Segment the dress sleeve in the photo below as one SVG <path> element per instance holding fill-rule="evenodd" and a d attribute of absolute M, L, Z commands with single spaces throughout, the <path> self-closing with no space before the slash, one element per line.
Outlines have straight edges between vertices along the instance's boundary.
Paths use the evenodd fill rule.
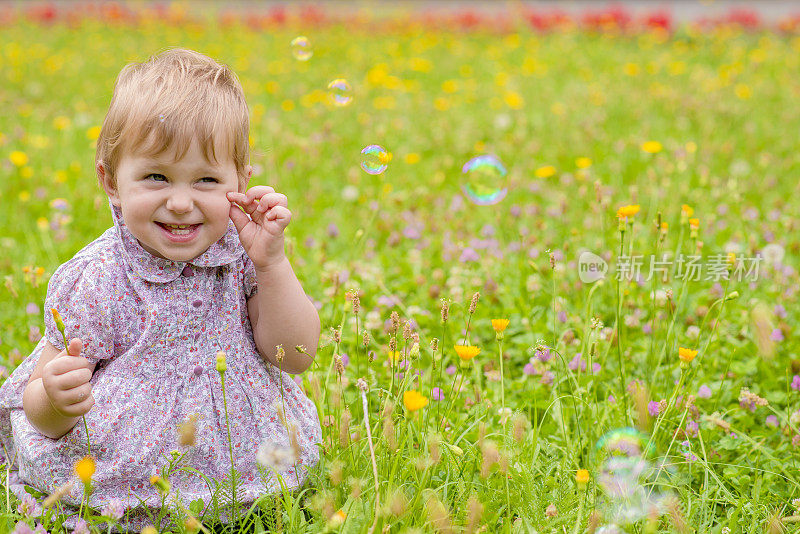
<path fill-rule="evenodd" d="M 244 262 L 243 282 L 246 298 L 252 297 L 257 291 L 257 277 L 254 265 L 246 252 L 243 256 Z"/>
<path fill-rule="evenodd" d="M 23 393 L 45 346 L 45 338 L 42 338 L 29 356 L 19 364 L 0 386 L 0 445 L 2 449 L 0 453 L 0 458 L 10 469 L 15 470 L 17 464 L 15 444 L 11 421 L 12 412 L 16 410 L 23 410 Z"/>
<path fill-rule="evenodd" d="M 101 261 L 88 258 L 74 258 L 58 268 L 49 281 L 45 303 L 45 336 L 52 345 L 60 350 L 64 350 L 64 341 L 50 310 L 55 308 L 61 316 L 65 326 L 66 339 L 80 338 L 84 348 L 82 354 L 92 363 L 111 358 L 114 354 L 114 330 L 112 321 L 114 297 L 113 280 Z"/>

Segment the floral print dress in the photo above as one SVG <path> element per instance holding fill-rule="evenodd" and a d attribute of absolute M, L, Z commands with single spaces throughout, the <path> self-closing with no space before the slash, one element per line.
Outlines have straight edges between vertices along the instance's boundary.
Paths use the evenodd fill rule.
<path fill-rule="evenodd" d="M 127 514 L 119 521 L 124 529 L 138 531 L 158 516 L 161 496 L 149 479 L 168 463 L 171 450 L 188 451 L 182 463 L 220 482 L 229 480 L 231 464 L 221 377 L 215 366 L 217 350 L 226 351 L 225 396 L 240 504 L 240 515 L 252 501 L 279 488 L 276 476 L 256 463 L 256 454 L 263 441 L 278 447 L 290 447 L 290 436 L 278 413 L 281 386 L 287 420 L 296 425 L 300 456 L 296 463 L 278 470 L 289 488 L 303 484 L 308 468 L 318 463 L 321 431 L 316 407 L 290 375 L 265 362 L 256 349 L 245 301 L 257 291 L 256 270 L 241 245 L 232 221 L 225 236 L 194 260 L 184 263 L 158 258 L 145 251 L 126 227 L 119 209 L 111 205 L 114 225 L 55 271 L 49 283 L 45 305 L 45 337 L 0 387 L 0 453 L 11 467 L 10 488 L 22 499 L 25 484 L 47 493 L 70 481 L 76 481 L 73 464 L 88 454 L 86 431 L 82 420 L 56 441 L 41 434 L 29 423 L 22 406 L 22 394 L 47 340 L 60 351 L 65 347 L 49 310 L 56 307 L 65 321 L 67 338 L 80 337 L 84 346 L 83 356 L 97 364 L 91 381 L 95 404 L 85 416 L 96 467 L 89 504 L 97 510 L 121 503 Z M 174 472 L 168 481 L 186 506 L 198 497 L 205 502 L 209 520 L 212 491 L 201 476 L 187 469 Z M 195 417 L 196 435 L 193 446 L 179 445 L 178 425 Z M 83 497 L 83 485 L 78 480 L 61 504 L 77 509 Z M 220 521 L 230 522 L 230 496 L 219 494 Z M 71 516 L 64 525 L 73 529 L 78 516 Z M 158 527 L 165 528 L 171 520 L 167 516 Z"/>

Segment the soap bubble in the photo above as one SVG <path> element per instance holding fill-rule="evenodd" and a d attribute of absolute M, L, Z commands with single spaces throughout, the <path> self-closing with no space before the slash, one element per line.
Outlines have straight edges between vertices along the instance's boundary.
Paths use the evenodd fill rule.
<path fill-rule="evenodd" d="M 313 52 L 310 41 L 304 36 L 299 36 L 294 39 L 291 42 L 292 55 L 299 61 L 307 61 L 313 56 Z"/>
<path fill-rule="evenodd" d="M 346 80 L 342 79 L 335 79 L 328 84 L 328 91 L 333 104 L 338 107 L 343 107 L 349 105 L 353 99 L 353 95 L 352 88 Z"/>
<path fill-rule="evenodd" d="M 481 155 L 473 158 L 466 162 L 462 169 L 463 178 L 462 191 L 472 202 L 478 205 L 491 205 L 500 202 L 507 195 L 507 188 L 502 187 L 507 173 L 506 168 L 499 159 L 492 155 Z"/>
<path fill-rule="evenodd" d="M 604 518 L 614 525 L 632 524 L 649 516 L 662 514 L 665 510 L 666 495 L 657 489 L 658 476 L 664 472 L 664 466 L 656 468 L 649 458 L 653 449 L 649 444 L 648 436 L 633 428 L 628 427 L 613 430 L 604 435 L 597 443 L 595 449 L 602 461 L 596 481 L 604 493 L 601 502 Z"/>
<path fill-rule="evenodd" d="M 390 157 L 387 151 L 379 145 L 369 145 L 363 148 L 361 152 L 363 156 L 361 164 L 362 169 L 369 174 L 376 175 L 383 173 L 386 169 Z"/>

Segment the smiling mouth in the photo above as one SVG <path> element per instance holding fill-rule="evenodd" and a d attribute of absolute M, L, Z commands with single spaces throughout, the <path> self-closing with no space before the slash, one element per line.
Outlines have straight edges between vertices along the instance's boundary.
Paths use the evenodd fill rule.
<path fill-rule="evenodd" d="M 170 233 L 177 236 L 182 236 L 191 234 L 194 230 L 200 226 L 200 224 L 184 225 L 177 225 L 158 222 L 156 223 Z"/>

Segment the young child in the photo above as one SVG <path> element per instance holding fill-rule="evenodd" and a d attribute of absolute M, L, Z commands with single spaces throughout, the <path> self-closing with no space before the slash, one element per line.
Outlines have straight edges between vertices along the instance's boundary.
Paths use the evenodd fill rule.
<path fill-rule="evenodd" d="M 300 374 L 311 364 L 320 336 L 318 312 L 301 287 L 284 252 L 284 230 L 292 217 L 285 196 L 264 185 L 245 190 L 253 169 L 248 165 L 249 118 L 244 93 L 233 71 L 194 51 L 173 49 L 121 70 L 97 144 L 95 172 L 109 199 L 114 225 L 56 270 L 49 283 L 45 305 L 45 336 L 0 388 L 0 436 L 15 493 L 22 498 L 26 484 L 48 493 L 75 479 L 74 463 L 89 454 L 84 416 L 95 466 L 90 506 L 98 510 L 120 504 L 130 516 L 119 521 L 124 528 L 138 531 L 149 522 L 140 498 L 156 518 L 162 498 L 149 479 L 162 470 L 173 450 L 189 451 L 182 463 L 218 481 L 229 480 L 231 443 L 242 504 L 279 489 L 274 476 L 261 477 L 255 458 L 262 442 L 294 451 L 293 464 L 277 468 L 289 488 L 303 484 L 309 467 L 317 464 L 321 431 L 316 407 L 287 373 Z M 202 477 L 189 471 L 176 471 L 168 481 L 186 505 L 199 497 L 209 506 L 212 492 Z M 179 425 L 195 417 L 194 445 L 179 442 Z M 77 509 L 84 495 L 79 481 L 61 502 Z M 225 400 L 217 364 L 218 351 L 226 353 Z M 66 326 L 67 351 L 50 309 L 58 310 Z M 221 498 L 221 522 L 231 522 L 230 497 Z M 78 520 L 75 514 L 64 523 L 72 529 Z"/>

